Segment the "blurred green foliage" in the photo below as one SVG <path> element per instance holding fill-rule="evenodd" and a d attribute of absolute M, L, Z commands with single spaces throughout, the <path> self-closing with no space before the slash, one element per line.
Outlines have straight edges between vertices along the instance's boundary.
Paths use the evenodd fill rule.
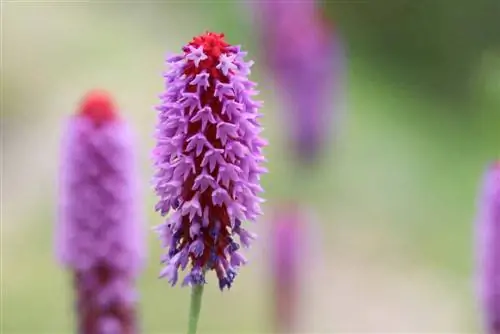
<path fill-rule="evenodd" d="M 450 100 L 461 100 L 465 97 L 470 97 L 471 80 L 484 52 L 500 46 L 500 2 L 496 0 L 460 0 L 450 1 L 428 0 L 367 0 L 363 1 L 326 1 L 323 5 L 328 16 L 335 21 L 349 49 L 357 54 L 361 53 L 377 63 L 386 71 L 391 71 L 397 74 L 394 80 L 398 80 L 398 84 L 414 85 Z"/>

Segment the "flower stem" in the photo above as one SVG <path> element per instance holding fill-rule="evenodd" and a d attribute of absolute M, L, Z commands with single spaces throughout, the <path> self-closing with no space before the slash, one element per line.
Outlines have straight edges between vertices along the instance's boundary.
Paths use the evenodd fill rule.
<path fill-rule="evenodd" d="M 197 284 L 193 285 L 191 293 L 190 309 L 189 316 L 188 330 L 187 334 L 196 334 L 197 330 L 197 326 L 201 307 L 202 294 L 203 295 L 204 284 Z"/>

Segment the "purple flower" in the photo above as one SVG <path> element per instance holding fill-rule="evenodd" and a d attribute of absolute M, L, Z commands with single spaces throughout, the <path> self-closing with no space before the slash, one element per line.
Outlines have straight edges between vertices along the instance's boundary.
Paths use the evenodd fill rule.
<path fill-rule="evenodd" d="M 478 214 L 476 224 L 478 268 L 479 298 L 484 314 L 485 328 L 488 334 L 496 334 L 500 333 L 500 161 L 491 165 L 487 171 L 484 178 L 482 191 L 479 201 Z"/>
<path fill-rule="evenodd" d="M 262 129 L 259 123 L 261 103 L 251 98 L 258 93 L 253 89 L 256 85 L 248 79 L 251 63 L 244 62 L 245 53 L 241 51 L 239 46 L 232 46 L 223 41 L 224 34 L 207 33 L 195 38 L 183 48 L 183 53 L 169 58 L 170 69 L 166 74 L 166 91 L 162 96 L 162 103 L 158 108 L 157 143 L 153 153 L 156 171 L 154 179 L 155 190 L 160 200 L 155 209 L 165 216 L 170 210 L 175 210 L 158 229 L 163 245 L 168 249 L 162 274 L 172 285 L 176 284 L 179 269 L 184 270 L 189 263 L 189 271 L 181 285 L 205 284 L 205 271 L 214 270 L 218 278 L 220 288 L 230 288 L 239 266 L 247 262 L 239 252 L 239 246 L 235 240 L 236 234 L 246 248 L 255 235 L 241 227 L 241 220 L 253 221 L 261 214 L 259 193 L 261 189 L 258 176 L 266 171 L 261 165 L 264 161 L 261 148 L 267 143 L 258 136 Z"/>
<path fill-rule="evenodd" d="M 273 227 L 274 227 L 272 234 L 273 240 L 272 245 L 273 253 L 273 266 L 276 276 L 279 277 L 279 281 L 286 280 L 290 277 L 294 277 L 296 273 L 295 270 L 300 266 L 300 251 L 304 242 L 301 229 L 303 223 L 296 207 L 292 206 L 287 206 L 286 209 L 282 209 L 276 213 Z"/>
<path fill-rule="evenodd" d="M 284 120 L 289 123 L 287 128 L 291 141 L 293 149 L 302 162 L 313 161 L 330 135 L 333 112 L 332 102 L 336 107 L 340 105 L 341 48 L 337 36 L 331 32 L 330 24 L 322 17 L 316 1 L 296 1 L 271 0 L 262 2 L 255 2 L 255 10 L 259 20 L 257 26 L 262 47 L 263 56 L 285 102 L 285 111 Z"/>
<path fill-rule="evenodd" d="M 134 283 L 144 259 L 143 233 L 138 214 L 137 197 L 137 175 L 135 171 L 131 133 L 124 121 L 120 119 L 110 98 L 105 92 L 95 91 L 88 94 L 83 101 L 79 113 L 71 117 L 66 125 L 63 142 L 59 208 L 60 212 L 57 233 L 56 253 L 63 264 L 73 272 L 76 293 L 79 333 L 136 333 L 135 292 Z"/>
<path fill-rule="evenodd" d="M 300 292 L 300 274 L 304 267 L 311 263 L 306 263 L 308 238 L 307 221 L 306 217 L 297 205 L 292 204 L 278 208 L 273 218 L 270 244 L 271 248 L 270 255 L 270 267 L 273 286 L 275 306 L 274 307 L 276 332 L 289 333 L 293 331 L 297 314 L 298 296 Z"/>

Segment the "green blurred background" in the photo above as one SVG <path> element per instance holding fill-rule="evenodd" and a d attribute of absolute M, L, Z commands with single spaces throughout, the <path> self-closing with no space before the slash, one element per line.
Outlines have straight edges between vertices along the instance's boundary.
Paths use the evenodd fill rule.
<path fill-rule="evenodd" d="M 285 198 L 300 199 L 316 212 L 320 251 L 303 266 L 309 289 L 304 297 L 299 321 L 303 333 L 358 332 L 478 332 L 479 319 L 474 297 L 472 228 L 478 182 L 487 163 L 500 155 L 500 3 L 495 0 L 420 1 L 388 0 L 380 1 L 340 1 L 324 3 L 325 14 L 338 23 L 335 32 L 344 40 L 346 51 L 346 89 L 347 109 L 341 120 L 339 134 L 313 173 L 294 170 L 278 111 L 283 104 L 275 94 L 272 76 L 265 73 L 246 4 L 235 1 L 184 2 L 180 1 L 65 2 L 7 1 L 2 4 L 3 79 L 2 286 L 1 333 L 73 333 L 71 278 L 54 260 L 52 243 L 55 214 L 59 139 L 64 118 L 73 112 L 81 96 L 92 87 L 110 90 L 138 133 L 148 225 L 159 225 L 161 219 L 153 210 L 155 199 L 148 186 L 152 173 L 149 159 L 156 113 L 152 110 L 163 87 L 162 74 L 166 52 L 176 52 L 192 37 L 208 29 L 225 33 L 230 43 L 242 44 L 256 62 L 252 76 L 261 87 L 261 99 L 265 101 L 264 133 L 271 143 L 266 152 L 270 173 L 263 178 L 267 211 Z M 249 255 L 252 263 L 243 269 L 233 290 L 221 294 L 217 287 L 208 285 L 200 322 L 200 333 L 264 333 L 270 331 L 270 302 L 266 240 L 267 216 L 255 227 L 261 238 Z M 189 289 L 170 288 L 165 280 L 158 280 L 160 247 L 153 232 L 149 233 L 149 261 L 139 283 L 143 333 L 183 333 L 186 324 Z"/>

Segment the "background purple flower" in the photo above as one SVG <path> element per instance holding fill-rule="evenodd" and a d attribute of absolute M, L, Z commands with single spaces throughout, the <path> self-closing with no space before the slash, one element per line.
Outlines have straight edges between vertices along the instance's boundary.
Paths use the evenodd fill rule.
<path fill-rule="evenodd" d="M 311 264 L 304 263 L 308 257 L 309 231 L 308 225 L 310 222 L 308 218 L 297 204 L 293 203 L 279 206 L 275 210 L 271 224 L 270 243 L 270 267 L 273 287 L 274 307 L 274 324 L 276 333 L 290 333 L 297 329 L 298 308 L 300 295 L 302 288 L 302 276 L 304 268 Z"/>
<path fill-rule="evenodd" d="M 135 169 L 131 133 L 125 122 L 119 118 L 110 97 L 104 92 L 94 90 L 85 97 L 78 113 L 70 118 L 66 126 L 63 142 L 60 193 L 60 216 L 57 232 L 57 254 L 62 263 L 73 272 L 74 285 L 76 293 L 78 325 L 80 333 L 136 333 L 136 316 L 135 303 L 136 297 L 134 283 L 144 259 L 143 233 L 138 211 L 137 176 Z"/>
<path fill-rule="evenodd" d="M 483 312 L 485 328 L 488 334 L 496 334 L 500 333 L 500 162 L 496 162 L 489 167 L 484 177 L 482 191 L 479 200 L 479 206 L 478 215 L 476 223 L 477 239 L 479 298 Z"/>
<path fill-rule="evenodd" d="M 337 115 L 342 104 L 341 86 L 342 76 L 342 58 L 340 42 L 329 23 L 323 18 L 322 13 L 316 1 L 298 1 L 294 2 L 278 0 L 271 0 L 262 2 L 255 2 L 254 7 L 257 17 L 257 27 L 262 47 L 263 56 L 283 98 L 285 111 L 284 117 L 289 123 L 289 134 L 293 150 L 304 163 L 314 159 L 327 141 L 332 128 L 332 117 L 335 111 Z"/>
<path fill-rule="evenodd" d="M 260 175 L 266 170 L 260 166 L 264 159 L 261 151 L 266 142 L 260 138 L 261 127 L 258 120 L 261 103 L 253 100 L 255 84 L 248 79 L 252 62 L 244 62 L 245 53 L 237 46 L 231 46 L 224 41 L 224 34 L 207 33 L 195 38 L 183 48 L 183 53 L 169 58 L 170 70 L 165 74 L 166 92 L 161 96 L 162 104 L 158 107 L 157 144 L 153 152 L 156 173 L 154 178 L 155 190 L 160 199 L 155 208 L 163 215 L 175 210 L 158 229 L 163 245 L 168 251 L 164 258 L 165 267 L 161 273 L 173 286 L 178 280 L 178 269 L 184 270 L 189 266 L 189 272 L 182 281 L 182 285 L 204 284 L 206 270 L 214 270 L 218 278 L 220 289 L 230 288 L 239 267 L 247 262 L 239 250 L 240 244 L 247 248 L 256 236 L 242 227 L 242 220 L 254 221 L 261 213 L 260 204 L 262 200 L 257 196 L 262 190 L 260 186 Z M 238 235 L 240 243 L 235 240 Z"/>

